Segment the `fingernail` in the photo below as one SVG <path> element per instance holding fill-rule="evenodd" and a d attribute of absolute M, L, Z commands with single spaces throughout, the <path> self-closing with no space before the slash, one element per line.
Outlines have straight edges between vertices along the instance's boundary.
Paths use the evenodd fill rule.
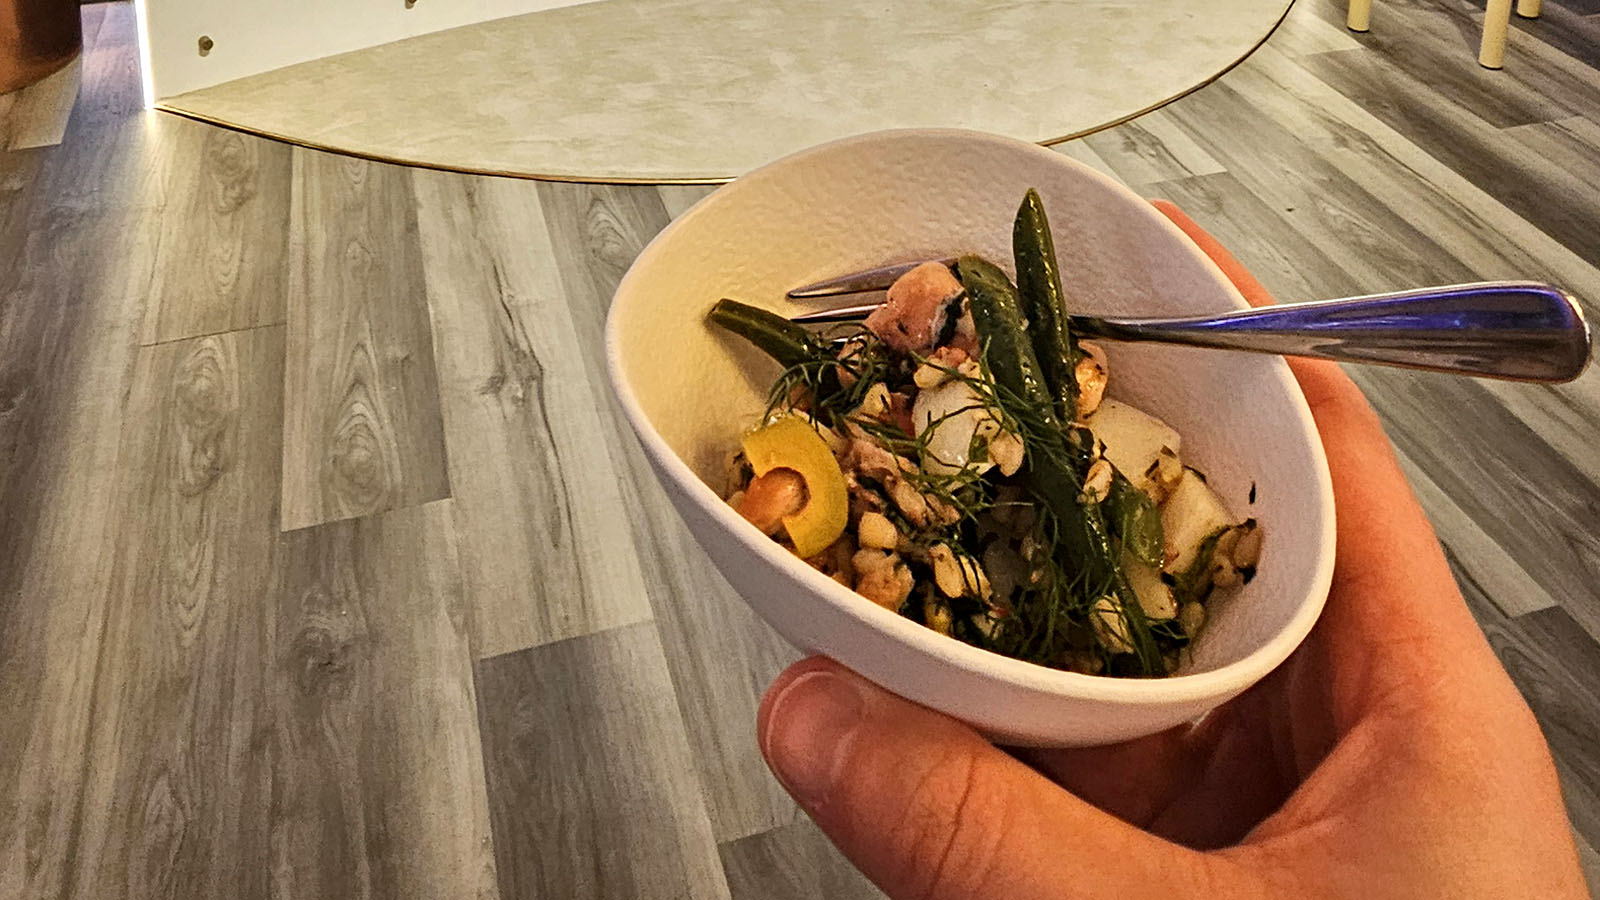
<path fill-rule="evenodd" d="M 850 739 L 863 715 L 865 701 L 856 685 L 838 672 L 814 671 L 800 676 L 785 686 L 772 702 L 762 748 L 763 753 L 779 779 L 803 805 L 813 808 L 825 802 L 848 752 Z"/>

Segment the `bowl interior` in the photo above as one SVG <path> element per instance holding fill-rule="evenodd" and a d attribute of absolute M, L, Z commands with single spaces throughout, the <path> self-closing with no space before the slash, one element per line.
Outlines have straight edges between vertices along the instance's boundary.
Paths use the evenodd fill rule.
<path fill-rule="evenodd" d="M 1027 187 L 1039 189 L 1052 225 L 1067 295 L 1077 310 L 1107 314 L 1178 315 L 1238 308 L 1245 303 L 1212 263 L 1148 203 L 1102 175 L 1050 150 L 1001 138 L 962 132 L 883 132 L 829 144 L 780 161 L 722 188 L 671 225 L 642 253 L 617 291 L 607 332 L 617 392 L 659 469 L 731 541 L 748 542 L 754 531 L 720 502 L 725 454 L 761 413 L 776 365 L 740 340 L 712 331 L 702 319 L 714 301 L 727 296 L 790 315 L 814 307 L 785 300 L 786 288 L 862 267 L 974 251 L 1010 268 L 1010 223 Z M 1107 344 L 1111 365 L 1110 394 L 1158 415 L 1182 433 L 1185 461 L 1201 469 L 1236 514 L 1257 516 L 1266 532 L 1259 577 L 1215 604 L 1189 668 L 1165 685 L 1245 665 L 1259 678 L 1297 645 L 1320 609 L 1331 567 L 1332 505 L 1326 468 L 1305 403 L 1282 360 L 1272 357 L 1155 345 Z M 768 544 L 750 544 L 765 563 L 813 581 L 819 602 L 875 607 Z M 943 637 L 935 652 L 964 653 L 973 650 Z"/>

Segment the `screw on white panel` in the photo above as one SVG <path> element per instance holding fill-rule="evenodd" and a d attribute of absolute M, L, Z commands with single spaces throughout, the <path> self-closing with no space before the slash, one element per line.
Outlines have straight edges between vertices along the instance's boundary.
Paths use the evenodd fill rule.
<path fill-rule="evenodd" d="M 208 56 L 214 46 L 214 40 L 208 35 L 201 35 L 198 40 L 198 54 L 202 57 Z"/>

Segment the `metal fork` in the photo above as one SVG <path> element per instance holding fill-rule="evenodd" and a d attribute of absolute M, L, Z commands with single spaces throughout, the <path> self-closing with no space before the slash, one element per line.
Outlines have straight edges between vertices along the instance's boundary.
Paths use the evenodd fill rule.
<path fill-rule="evenodd" d="M 1456 285 L 1175 318 L 1152 318 L 1070 315 L 1070 327 L 1079 335 L 1129 342 L 1145 341 L 1393 366 L 1509 380 L 1558 383 L 1578 378 L 1591 359 L 1591 338 L 1581 307 L 1569 293 L 1546 283 L 1506 281 Z M 803 299 L 882 289 L 915 263 L 871 270 L 795 289 L 788 296 Z M 882 301 L 794 316 L 793 321 L 805 323 L 849 321 L 862 318 L 881 305 Z"/>

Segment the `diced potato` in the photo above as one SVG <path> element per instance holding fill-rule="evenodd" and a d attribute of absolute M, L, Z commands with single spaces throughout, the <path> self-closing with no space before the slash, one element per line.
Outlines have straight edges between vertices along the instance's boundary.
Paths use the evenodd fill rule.
<path fill-rule="evenodd" d="M 1129 586 L 1133 591 L 1146 618 L 1152 621 L 1162 621 L 1174 618 L 1177 614 L 1178 608 L 1171 588 L 1161 580 L 1159 570 L 1124 553 L 1122 559 L 1123 566 Z"/>
<path fill-rule="evenodd" d="M 1158 497 L 1151 480 L 1151 470 L 1158 462 L 1163 446 L 1176 454 L 1181 450 L 1181 439 L 1177 432 L 1159 419 L 1123 402 L 1106 398 L 1085 422 L 1097 439 L 1104 444 L 1103 456 L 1138 488 Z"/>
<path fill-rule="evenodd" d="M 1187 572 L 1207 539 L 1237 522 L 1216 494 L 1193 469 L 1186 469 L 1160 507 L 1166 550 L 1166 571 L 1176 573 Z"/>

